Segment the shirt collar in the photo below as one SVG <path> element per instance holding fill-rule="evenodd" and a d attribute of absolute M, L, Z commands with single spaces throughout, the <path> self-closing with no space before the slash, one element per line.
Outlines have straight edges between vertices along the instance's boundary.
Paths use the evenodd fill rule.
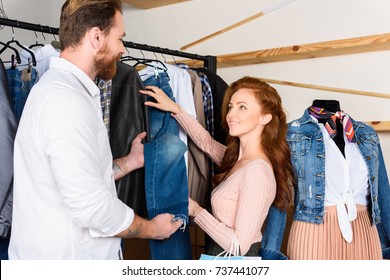
<path fill-rule="evenodd" d="M 63 70 L 69 72 L 76 78 L 77 78 L 91 96 L 94 97 L 98 95 L 100 95 L 100 91 L 96 84 L 93 81 L 85 72 L 75 65 L 67 60 L 63 58 L 59 57 L 51 57 L 50 60 L 50 67 L 48 68 L 55 68 Z"/>

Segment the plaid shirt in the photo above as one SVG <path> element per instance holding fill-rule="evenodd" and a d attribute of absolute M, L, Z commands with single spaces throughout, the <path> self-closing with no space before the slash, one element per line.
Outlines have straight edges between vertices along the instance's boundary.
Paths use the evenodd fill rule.
<path fill-rule="evenodd" d="M 202 86 L 202 90 L 204 111 L 206 124 L 206 127 L 212 137 L 214 137 L 214 116 L 213 109 L 214 111 L 213 104 L 212 92 L 211 87 L 208 78 L 205 74 L 201 72 L 197 72 L 198 75 L 200 79 Z M 177 66 L 184 69 L 189 69 L 191 68 L 187 65 L 183 63 L 177 63 L 176 66 Z"/>
<path fill-rule="evenodd" d="M 214 112 L 213 103 L 212 92 L 210 84 L 207 77 L 204 73 L 198 72 L 197 73 L 200 79 L 202 85 L 203 101 L 205 116 L 206 125 L 207 129 L 211 135 L 213 138 L 214 136 Z"/>
<path fill-rule="evenodd" d="M 110 129 L 110 106 L 112 87 L 112 82 L 111 80 L 107 81 L 107 82 L 98 78 L 96 78 L 95 82 L 100 90 L 101 104 L 103 121 L 106 127 L 108 133 L 109 135 Z"/>

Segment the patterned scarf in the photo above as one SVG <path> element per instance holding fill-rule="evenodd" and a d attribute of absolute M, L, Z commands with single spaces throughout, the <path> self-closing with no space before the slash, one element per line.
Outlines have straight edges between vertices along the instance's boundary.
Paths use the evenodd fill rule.
<path fill-rule="evenodd" d="M 347 138 L 349 142 L 355 143 L 356 141 L 355 133 L 354 131 L 352 122 L 349 116 L 342 111 L 339 111 L 335 113 L 326 110 L 322 108 L 311 106 L 309 109 L 308 113 L 318 119 L 326 119 L 325 127 L 329 134 L 332 139 L 336 137 L 337 133 L 336 120 L 338 119 L 342 122 L 345 133 Z"/>

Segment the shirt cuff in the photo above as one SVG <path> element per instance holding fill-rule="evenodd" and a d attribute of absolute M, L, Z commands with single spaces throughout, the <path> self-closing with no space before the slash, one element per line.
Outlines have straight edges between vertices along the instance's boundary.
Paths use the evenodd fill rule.
<path fill-rule="evenodd" d="M 94 238 L 99 237 L 112 237 L 127 229 L 130 226 L 134 219 L 134 210 L 127 206 L 125 207 L 128 208 L 125 215 L 125 218 L 122 224 L 118 230 L 111 234 L 107 233 L 94 229 L 89 229 L 90 236 Z"/>

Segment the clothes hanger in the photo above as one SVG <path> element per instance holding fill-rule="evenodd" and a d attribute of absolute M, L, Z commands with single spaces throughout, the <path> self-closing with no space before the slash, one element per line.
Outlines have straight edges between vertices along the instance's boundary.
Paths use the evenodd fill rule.
<path fill-rule="evenodd" d="M 36 43 L 29 46 L 30 50 L 31 49 L 35 47 L 42 47 L 45 45 L 43 44 L 38 42 L 38 36 L 36 32 L 37 31 L 34 31 L 36 38 Z"/>
<path fill-rule="evenodd" d="M 123 62 L 126 61 L 133 61 L 136 63 L 132 66 L 135 67 L 139 65 L 143 65 L 148 66 L 160 71 L 167 72 L 168 70 L 165 64 L 159 60 L 157 58 L 154 52 L 156 59 L 147 59 L 141 49 L 140 51 L 143 57 L 141 58 L 139 58 L 131 56 L 127 48 L 126 49 L 129 55 L 123 56 L 122 56 L 120 60 Z"/>
<path fill-rule="evenodd" d="M 165 57 L 162 52 L 160 53 L 163 59 L 163 63 L 166 64 L 167 62 Z M 161 47 L 160 50 L 162 51 Z"/>
<path fill-rule="evenodd" d="M 14 43 L 19 47 L 24 50 L 25 50 L 30 54 L 32 61 L 32 65 L 35 66 L 36 66 L 36 61 L 34 53 L 28 48 L 19 43 L 19 41 L 15 40 L 14 31 L 14 30 L 12 26 L 12 32 L 13 32 L 12 36 L 12 40 L 8 41 L 0 51 L 0 54 L 4 52 L 7 48 L 11 48 L 10 44 Z"/>
<path fill-rule="evenodd" d="M 173 55 L 172 53 L 171 55 L 175 65 L 176 63 L 177 65 L 177 62 L 174 56 Z"/>
<path fill-rule="evenodd" d="M 17 62 L 15 63 L 20 64 L 21 62 L 21 58 L 19 53 L 17 49 L 11 46 L 7 46 L 5 43 L 1 42 L 0 41 L 0 45 L 2 45 L 5 47 L 3 48 L 8 48 L 14 51 L 15 54 L 11 56 L 13 56 L 11 60 L 12 63 Z M 1 55 L 1 51 L 0 53 Z"/>
<path fill-rule="evenodd" d="M 55 49 L 60 50 L 61 48 L 61 42 L 56 38 L 54 33 L 52 33 L 54 39 L 53 40 L 51 43 L 51 44 Z M 50 33 L 51 32 L 52 32 L 50 28 L 49 26 Z"/>
<path fill-rule="evenodd" d="M 12 54 L 11 57 L 11 69 L 14 70 L 16 69 L 16 65 L 18 64 L 17 60 L 14 54 Z"/>
<path fill-rule="evenodd" d="M 164 64 L 164 63 L 159 60 L 151 59 L 138 58 L 130 56 L 131 55 L 125 55 L 127 56 L 122 56 L 120 60 L 123 62 L 126 61 L 132 61 L 136 62 L 133 66 L 133 67 L 137 67 L 139 65 L 143 65 L 148 66 L 153 68 L 157 68 L 157 69 L 162 71 L 167 72 L 168 69 L 167 68 Z M 155 63 L 157 64 L 152 64 Z"/>

